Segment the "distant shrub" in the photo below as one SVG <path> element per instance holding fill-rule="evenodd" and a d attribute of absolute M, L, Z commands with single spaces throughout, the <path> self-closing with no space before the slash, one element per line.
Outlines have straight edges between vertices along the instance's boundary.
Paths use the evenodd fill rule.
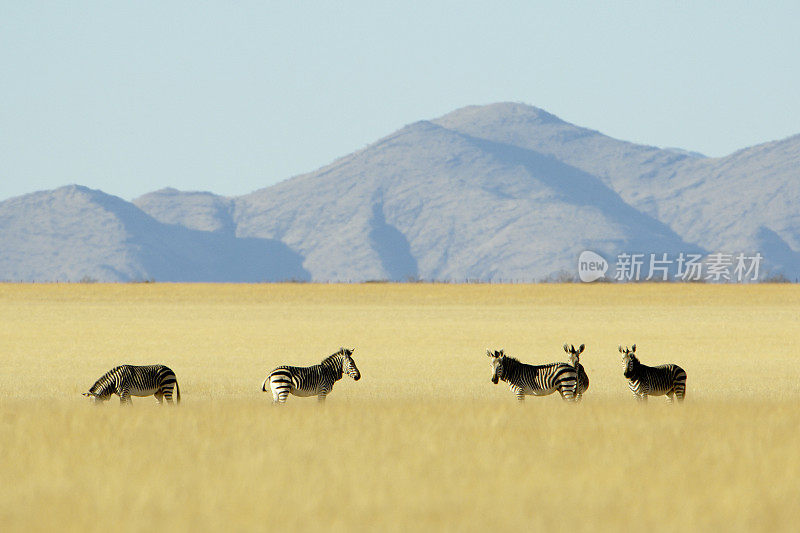
<path fill-rule="evenodd" d="M 578 277 L 573 273 L 569 271 L 565 270 L 561 270 L 551 274 L 545 278 L 540 281 L 543 283 L 574 283 L 578 282 Z"/>
<path fill-rule="evenodd" d="M 791 280 L 782 273 L 777 273 L 773 274 L 767 275 L 758 281 L 761 283 L 791 283 Z"/>

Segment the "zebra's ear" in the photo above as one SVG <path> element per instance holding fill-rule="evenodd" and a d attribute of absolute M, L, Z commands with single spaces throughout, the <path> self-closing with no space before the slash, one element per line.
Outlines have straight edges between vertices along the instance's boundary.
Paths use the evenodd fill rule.
<path fill-rule="evenodd" d="M 636 346 L 637 345 L 633 344 L 631 350 L 633 352 L 637 351 L 636 350 Z"/>
<path fill-rule="evenodd" d="M 578 352 L 579 354 L 583 352 L 585 348 L 585 345 L 583 344 L 581 344 L 578 350 Z"/>
<path fill-rule="evenodd" d="M 620 353 L 624 353 L 623 349 L 621 345 L 619 345 L 618 348 Z"/>
<path fill-rule="evenodd" d="M 493 353 L 489 350 L 487 348 L 486 354 L 490 357 L 494 357 Z"/>
<path fill-rule="evenodd" d="M 569 353 L 569 348 L 567 344 L 564 344 L 563 347 L 564 351 L 568 353 Z"/>

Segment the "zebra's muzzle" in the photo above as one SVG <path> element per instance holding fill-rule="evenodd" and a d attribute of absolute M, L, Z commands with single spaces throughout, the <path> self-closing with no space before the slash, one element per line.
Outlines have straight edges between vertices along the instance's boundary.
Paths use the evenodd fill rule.
<path fill-rule="evenodd" d="M 498 384 L 499 380 L 500 379 L 496 376 L 493 376 L 491 379 L 492 383 L 494 384 Z"/>

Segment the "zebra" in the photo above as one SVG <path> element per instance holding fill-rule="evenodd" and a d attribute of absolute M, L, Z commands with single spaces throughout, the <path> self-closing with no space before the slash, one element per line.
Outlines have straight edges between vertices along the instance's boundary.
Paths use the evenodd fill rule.
<path fill-rule="evenodd" d="M 121 365 L 110 370 L 100 377 L 84 395 L 94 398 L 96 405 L 109 400 L 112 394 L 117 394 L 120 398 L 120 405 L 131 404 L 131 395 L 140 397 L 153 395 L 160 405 L 165 397 L 169 404 L 173 404 L 173 388 L 176 394 L 176 401 L 180 404 L 180 392 L 175 373 L 165 365 L 156 364 L 147 366 Z"/>
<path fill-rule="evenodd" d="M 347 349 L 342 347 L 339 351 L 325 358 L 317 365 L 306 367 L 280 366 L 271 372 L 262 384 L 262 391 L 271 390 L 274 403 L 284 403 L 290 393 L 299 397 L 317 396 L 319 402 L 323 402 L 332 389 L 336 381 L 340 380 L 345 372 L 355 381 L 359 381 L 361 375 L 352 357 L 353 349 Z"/>
<path fill-rule="evenodd" d="M 624 377 L 628 379 L 628 386 L 639 401 L 646 401 L 648 396 L 655 396 L 666 395 L 669 403 L 673 402 L 675 396 L 680 402 L 685 399 L 686 381 L 686 371 L 674 364 L 666 364 L 653 367 L 642 364 L 635 354 L 636 348 L 635 343 L 630 349 L 619 346 L 619 350 L 623 355 L 622 360 L 624 367 Z"/>
<path fill-rule="evenodd" d="M 545 396 L 557 391 L 565 401 L 575 401 L 575 394 L 577 381 L 575 368 L 569 364 L 560 362 L 543 365 L 530 365 L 522 363 L 515 358 L 505 355 L 503 350 L 491 352 L 487 349 L 487 355 L 491 358 L 492 376 L 491 380 L 495 385 L 501 380 L 509 383 L 510 390 L 515 393 L 519 401 L 524 401 L 524 395 Z"/>
<path fill-rule="evenodd" d="M 574 396 L 576 401 L 580 401 L 583 395 L 589 386 L 589 379 L 584 367 L 580 363 L 580 354 L 585 350 L 585 345 L 581 344 L 577 350 L 573 345 L 564 344 L 563 348 L 569 356 L 570 364 L 577 370 L 577 384 Z"/>

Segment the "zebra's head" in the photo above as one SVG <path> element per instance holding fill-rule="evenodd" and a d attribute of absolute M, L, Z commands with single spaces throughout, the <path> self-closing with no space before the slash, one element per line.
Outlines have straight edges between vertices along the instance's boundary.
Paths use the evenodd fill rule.
<path fill-rule="evenodd" d="M 95 404 L 100 404 L 109 400 L 114 391 L 113 381 L 109 380 L 107 374 L 98 379 L 86 393 L 83 393 L 84 396 L 92 398 Z"/>
<path fill-rule="evenodd" d="M 491 380 L 493 384 L 498 384 L 499 380 L 503 380 L 505 377 L 504 363 L 506 357 L 503 350 L 495 350 L 494 352 L 487 350 L 487 354 L 491 359 L 492 376 Z"/>
<path fill-rule="evenodd" d="M 88 392 L 82 393 L 82 395 L 91 398 L 95 404 L 101 404 L 104 402 L 109 400 L 112 394 L 104 394 L 90 391 Z"/>
<path fill-rule="evenodd" d="M 622 359 L 624 370 L 624 377 L 629 378 L 633 377 L 636 372 L 636 368 L 639 363 L 639 361 L 635 354 L 636 346 L 634 343 L 631 348 L 619 346 L 619 351 L 623 354 Z"/>
<path fill-rule="evenodd" d="M 577 350 L 574 345 L 570 345 L 564 344 L 563 348 L 568 355 L 569 353 L 569 359 L 570 363 L 573 367 L 578 368 L 580 358 L 580 354 L 584 351 L 585 345 L 581 344 Z"/>
<path fill-rule="evenodd" d="M 348 374 L 354 381 L 358 381 L 360 379 L 361 375 L 352 357 L 353 350 L 343 348 L 341 349 L 342 359 L 342 372 Z"/>

